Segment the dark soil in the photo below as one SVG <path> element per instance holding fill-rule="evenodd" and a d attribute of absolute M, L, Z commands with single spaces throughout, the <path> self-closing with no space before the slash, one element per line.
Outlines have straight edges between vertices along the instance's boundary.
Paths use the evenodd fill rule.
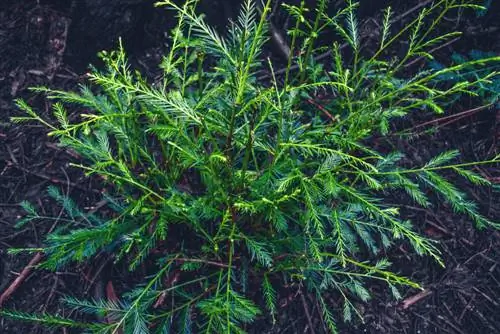
<path fill-rule="evenodd" d="M 23 97 L 40 111 L 47 112 L 50 103 L 29 91 L 28 87 L 44 85 L 54 88 L 71 89 L 82 82 L 88 63 L 99 65 L 95 56 L 99 50 L 113 48 L 121 35 L 135 67 L 151 78 L 158 75 L 157 67 L 166 43 L 165 35 L 175 21 L 166 10 L 153 8 L 154 0 L 3 0 L 0 4 L 0 293 L 5 290 L 29 262 L 33 255 L 8 256 L 7 248 L 41 246 L 45 234 L 56 227 L 52 223 L 28 225 L 21 229 L 14 228 L 15 221 L 24 213 L 19 204 L 23 199 L 35 203 L 48 215 L 58 216 L 61 208 L 46 197 L 45 190 L 50 185 L 56 185 L 85 208 L 99 205 L 100 184 L 67 165 L 78 158 L 53 145 L 41 126 L 13 125 L 8 119 L 19 113 L 12 100 Z M 479 231 L 465 218 L 455 216 L 446 204 L 440 203 L 431 211 L 407 206 L 404 211 L 426 235 L 440 241 L 446 268 L 442 268 L 428 258 L 417 257 L 402 246 L 391 251 L 389 255 L 398 271 L 422 283 L 426 291 L 403 290 L 404 303 L 395 303 L 381 286 L 373 285 L 371 289 L 374 297 L 370 303 L 358 305 L 366 320 L 352 326 L 339 322 L 340 333 L 500 333 L 500 233 L 496 231 Z M 119 281 L 125 269 L 109 265 L 105 259 L 98 258 L 91 264 L 57 272 L 34 270 L 2 307 L 27 312 L 50 312 L 68 316 L 72 311 L 58 303 L 61 296 L 67 295 L 83 298 L 95 297 L 102 289 L 104 278 L 112 280 L 119 286 L 126 287 L 132 283 Z M 399 140 L 392 142 L 417 162 L 445 149 L 458 148 L 468 161 L 485 159 L 498 153 L 500 110 L 489 108 L 459 119 L 451 118 L 430 135 L 424 135 L 410 142 Z M 460 21 L 450 20 L 449 29 L 458 24 L 465 34 L 462 40 L 439 51 L 437 57 L 445 62 L 453 52 L 465 53 L 474 48 L 500 54 L 500 2 L 495 0 L 487 16 L 464 15 Z M 257 324 L 251 332 L 276 333 L 300 333 L 311 332 L 304 308 L 311 314 L 315 333 L 323 332 L 315 302 L 292 291 L 282 291 L 280 298 L 286 310 L 274 328 L 265 320 Z M 500 220 L 500 199 L 498 190 L 474 188 L 464 183 L 468 192 L 480 205 L 482 213 L 496 221 Z M 236 14 L 238 0 L 202 1 L 202 9 L 210 22 L 222 26 L 226 20 Z M 400 15 L 421 1 L 362 1 L 361 12 L 365 19 L 374 16 L 389 2 Z M 51 330 L 35 325 L 0 318 L 0 333 L 61 333 L 61 329 Z M 500 184 L 500 166 L 484 166 L 476 171 Z M 412 127 L 433 119 L 428 114 L 410 119 L 403 127 Z M 452 111 L 457 113 L 466 110 L 473 101 L 464 101 Z M 279 61 L 276 48 L 271 45 L 266 52 Z M 336 305 L 336 296 L 332 295 L 331 304 Z M 276 25 L 282 23 L 277 16 Z"/>

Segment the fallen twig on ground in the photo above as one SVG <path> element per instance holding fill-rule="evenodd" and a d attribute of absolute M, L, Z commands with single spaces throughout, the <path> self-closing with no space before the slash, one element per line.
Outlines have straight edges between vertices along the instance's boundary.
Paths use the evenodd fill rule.
<path fill-rule="evenodd" d="M 417 129 L 425 126 L 434 124 L 435 123 L 439 123 L 447 120 L 448 121 L 440 125 L 441 126 L 448 125 L 463 118 L 470 116 L 478 112 L 486 109 L 492 106 L 492 104 L 488 104 L 486 105 L 467 110 L 454 114 L 443 117 L 438 118 L 422 123 L 416 125 L 409 129 L 396 133 L 396 134 L 412 132 Z"/>
<path fill-rule="evenodd" d="M 302 302 L 305 313 L 310 330 L 311 333 L 314 334 L 315 332 L 311 316 L 303 293 L 300 291 L 299 295 L 300 293 L 301 302 Z"/>
<path fill-rule="evenodd" d="M 11 166 L 24 172 L 45 180 L 47 180 L 55 184 L 58 184 L 67 185 L 67 181 L 66 181 L 50 176 L 38 172 L 32 171 L 28 169 L 14 163 L 11 163 Z M 89 189 L 86 188 L 78 184 L 72 182 L 68 185 L 74 188 L 78 189 L 82 191 L 89 191 Z M 100 189 L 90 189 L 90 190 L 91 191 L 95 193 L 100 193 Z"/>
<path fill-rule="evenodd" d="M 40 262 L 43 256 L 42 253 L 36 253 L 34 257 L 30 261 L 27 266 L 23 269 L 19 275 L 12 283 L 0 296 L 0 307 L 2 307 L 3 303 L 13 294 L 26 279 L 31 272 L 34 267 Z"/>
<path fill-rule="evenodd" d="M 412 296 L 407 298 L 401 302 L 401 308 L 405 310 L 409 308 L 411 306 L 433 293 L 432 291 L 428 289 L 424 289 L 424 290 Z"/>

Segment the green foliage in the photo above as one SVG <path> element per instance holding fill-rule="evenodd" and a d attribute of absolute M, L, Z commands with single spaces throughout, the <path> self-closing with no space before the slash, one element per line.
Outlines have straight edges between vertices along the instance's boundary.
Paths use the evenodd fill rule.
<path fill-rule="evenodd" d="M 455 85 L 465 80 L 472 81 L 482 78 L 490 73 L 494 73 L 500 71 L 500 65 L 497 61 L 486 66 L 471 66 L 455 73 L 446 73 L 436 78 L 436 83 L 442 85 Z M 484 104 L 493 105 L 497 108 L 500 108 L 500 76 L 496 75 L 484 82 L 480 82 L 468 93 L 476 97 Z M 479 50 L 472 50 L 466 55 L 455 53 L 451 56 L 452 65 L 458 65 L 473 61 L 495 56 L 492 52 L 483 52 Z M 429 62 L 429 67 L 433 70 L 439 70 L 447 67 L 438 61 L 434 60 Z M 457 94 L 454 98 L 449 100 L 446 104 L 448 105 L 457 101 L 464 94 Z"/>
<path fill-rule="evenodd" d="M 486 162 L 456 163 L 458 151 L 443 152 L 421 166 L 402 166 L 402 152 L 382 153 L 369 146 L 373 135 L 391 133 L 391 120 L 427 108 L 441 114 L 441 105 L 458 94 L 471 93 L 497 76 L 497 72 L 462 78 L 446 89 L 439 89 L 435 80 L 473 68 L 485 68 L 500 61 L 500 57 L 469 60 L 456 65 L 404 76 L 403 66 L 416 57 L 431 57 L 427 50 L 457 34 L 436 35 L 436 26 L 448 12 L 471 5 L 456 0 L 436 1 L 400 32 L 394 34 L 390 28 L 392 11 L 386 9 L 381 28 L 382 40 L 373 53 L 364 49 L 358 28 L 355 3 L 351 1 L 333 17 L 326 16 L 327 0 L 320 0 L 311 22 L 304 17 L 306 6 L 285 6 L 297 23 L 290 33 L 292 50 L 284 78 L 278 77 L 271 63 L 263 61 L 261 53 L 268 36 L 267 18 L 271 2 L 264 3 L 259 16 L 253 1 L 245 1 L 238 19 L 228 27 L 228 35 L 221 36 L 194 11 L 195 0 L 179 5 L 166 0 L 157 4 L 174 9 L 179 22 L 173 33 L 169 51 L 162 61 L 163 79 L 153 84 L 129 68 L 122 46 L 116 51 L 100 53 L 107 68 L 90 72 L 90 85 L 75 93 L 38 88 L 54 101 L 54 123 L 43 119 L 21 100 L 17 105 L 28 114 L 13 120 L 43 122 L 61 145 L 73 149 L 86 159 L 84 164 L 74 165 L 89 175 L 100 175 L 109 187 L 108 203 L 115 213 L 105 218 L 90 217 L 53 187 L 49 192 L 66 210 L 68 224 L 48 236 L 43 251 L 48 255 L 44 266 L 53 269 L 92 258 L 98 252 L 107 251 L 133 271 L 143 263 L 150 276 L 118 302 L 66 300 L 67 304 L 81 312 L 107 316 L 108 322 L 89 325 L 88 330 L 99 333 L 201 333 L 241 333 L 266 310 L 275 319 L 280 288 L 284 283 L 301 287 L 317 299 L 323 321 L 330 332 L 337 332 L 335 312 L 324 292 L 338 293 L 344 300 L 341 312 L 347 322 L 358 314 L 355 301 L 367 301 L 372 297 L 365 284 L 377 280 L 387 284 L 388 291 L 398 298 L 397 286 L 418 287 L 418 284 L 389 270 L 390 263 L 380 255 L 397 243 L 406 242 L 420 255 L 430 256 L 442 264 L 435 242 L 421 235 L 409 221 L 400 216 L 398 206 L 385 202 L 386 194 L 405 192 L 415 203 L 431 208 L 430 190 L 449 203 L 457 213 L 468 215 L 479 226 L 498 226 L 478 213 L 475 205 L 445 177 L 452 171 L 475 184 L 485 185 L 489 182 L 468 168 L 474 165 L 500 161 L 498 156 Z M 350 47 L 349 53 L 334 44 L 330 66 L 315 61 L 320 34 L 333 31 Z M 390 47 L 402 38 L 410 41 L 405 55 L 390 58 Z M 13 317 L 65 326 L 72 325 L 44 315 L 38 318 L 11 313 Z M 77 120 L 69 119 L 63 105 L 78 105 L 86 108 Z M 32 205 L 23 203 L 28 219 L 44 220 Z M 269 83 L 257 80 L 258 70 L 269 69 L 273 76 Z M 292 64 L 298 64 L 298 72 L 292 71 Z M 321 95 L 330 96 L 331 100 L 320 100 Z"/>
<path fill-rule="evenodd" d="M 482 0 L 482 7 L 484 8 L 480 8 L 476 10 L 476 16 L 479 17 L 485 16 L 488 12 L 492 4 L 492 0 Z"/>

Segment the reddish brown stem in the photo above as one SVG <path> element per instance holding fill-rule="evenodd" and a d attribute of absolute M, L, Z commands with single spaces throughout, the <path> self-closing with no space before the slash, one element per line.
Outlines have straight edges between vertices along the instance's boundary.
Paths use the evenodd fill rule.
<path fill-rule="evenodd" d="M 442 122 L 446 120 L 451 120 L 448 122 L 446 122 L 446 124 L 450 124 L 452 122 L 460 119 L 464 117 L 469 116 L 485 109 L 486 109 L 492 105 L 485 105 L 483 106 L 477 107 L 472 109 L 466 110 L 458 113 L 443 117 L 434 119 L 433 120 L 422 123 L 415 126 L 411 129 L 409 130 L 413 130 L 419 128 L 436 123 L 438 123 Z"/>
<path fill-rule="evenodd" d="M 336 121 L 336 118 L 328 112 L 328 110 L 321 105 L 317 103 L 317 102 L 312 99 L 307 99 L 306 101 L 311 104 L 318 108 L 321 111 L 333 122 Z"/>
<path fill-rule="evenodd" d="M 432 291 L 428 289 L 424 289 L 424 290 L 410 297 L 409 297 L 402 301 L 401 306 L 402 309 L 407 309 L 411 306 L 433 293 Z"/>
<path fill-rule="evenodd" d="M 42 253 L 36 253 L 34 257 L 30 261 L 27 266 L 23 269 L 19 275 L 12 283 L 0 296 L 0 307 L 2 307 L 3 303 L 13 294 L 26 279 L 31 272 L 34 267 L 40 262 L 43 256 Z"/>

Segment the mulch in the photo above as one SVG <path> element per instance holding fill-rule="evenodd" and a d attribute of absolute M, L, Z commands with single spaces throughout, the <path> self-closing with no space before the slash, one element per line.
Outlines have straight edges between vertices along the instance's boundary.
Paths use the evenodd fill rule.
<path fill-rule="evenodd" d="M 68 1 L 46 0 L 4 1 L 0 5 L 0 294 L 4 293 L 21 274 L 22 278 L 8 299 L 2 301 L 4 307 L 25 312 L 51 312 L 69 316 L 73 312 L 58 303 L 61 297 L 67 295 L 83 298 L 91 298 L 104 289 L 103 272 L 107 271 L 106 280 L 118 280 L 124 268 L 111 268 L 105 259 L 55 272 L 39 270 L 25 270 L 35 254 L 7 255 L 7 249 L 14 247 L 40 247 L 45 234 L 56 227 L 51 223 L 29 224 L 18 230 L 13 225 L 24 212 L 18 203 L 25 200 L 32 202 L 47 216 L 58 216 L 61 208 L 45 195 L 48 185 L 55 185 L 84 207 L 91 208 L 100 201 L 99 183 L 86 177 L 79 171 L 69 167 L 69 163 L 79 159 L 70 152 L 62 150 L 52 143 L 41 126 L 11 124 L 9 117 L 19 114 L 12 100 L 22 98 L 48 118 L 49 102 L 29 91 L 29 87 L 42 85 L 60 89 L 72 89 L 83 82 L 87 63 L 96 63 L 95 54 L 102 49 L 113 48 L 118 36 L 123 36 L 134 66 L 154 79 L 164 46 L 164 34 L 172 24 L 165 13 L 150 6 L 153 1 L 128 0 L 103 1 Z M 340 333 L 500 333 L 500 232 L 475 229 L 467 219 L 453 214 L 451 208 L 439 201 L 432 211 L 415 208 L 409 203 L 403 210 L 405 215 L 412 219 L 423 233 L 440 241 L 446 267 L 442 268 L 430 259 L 415 256 L 403 245 L 394 249 L 388 254 L 398 272 L 422 283 L 424 290 L 404 290 L 402 302 L 394 302 L 383 287 L 375 284 L 370 289 L 374 297 L 369 303 L 357 305 L 366 320 L 350 325 L 339 322 Z M 480 160 L 498 154 L 500 109 L 490 108 L 467 114 L 471 101 L 465 101 L 452 112 L 467 115 L 437 124 L 436 131 L 413 140 L 395 140 L 391 144 L 404 151 L 414 161 L 423 161 L 437 152 L 458 147 L 466 161 Z M 486 17 L 465 17 L 460 23 L 465 29 L 464 39 L 441 50 L 439 54 L 444 60 L 453 52 L 466 52 L 473 48 L 500 53 L 500 9 L 497 2 Z M 315 303 L 307 296 L 290 292 L 279 297 L 287 308 L 280 319 L 282 325 L 273 328 L 264 320 L 256 324 L 249 332 L 274 333 L 298 333 L 311 332 L 322 333 L 322 327 L 317 321 Z M 473 187 L 463 182 L 470 197 L 478 201 L 482 214 L 500 222 L 500 190 Z M 60 329 L 50 330 L 33 324 L 0 319 L 0 333 L 70 333 Z M 231 16 L 235 11 L 230 2 L 220 0 L 207 7 L 209 20 L 220 20 L 220 13 Z M 500 180 L 500 166 L 482 166 L 478 171 L 498 184 Z M 432 116 L 423 114 L 412 118 L 400 126 L 411 127 L 430 121 Z M 419 1 L 386 1 L 402 12 Z M 362 8 L 370 16 L 374 11 L 373 4 Z"/>

